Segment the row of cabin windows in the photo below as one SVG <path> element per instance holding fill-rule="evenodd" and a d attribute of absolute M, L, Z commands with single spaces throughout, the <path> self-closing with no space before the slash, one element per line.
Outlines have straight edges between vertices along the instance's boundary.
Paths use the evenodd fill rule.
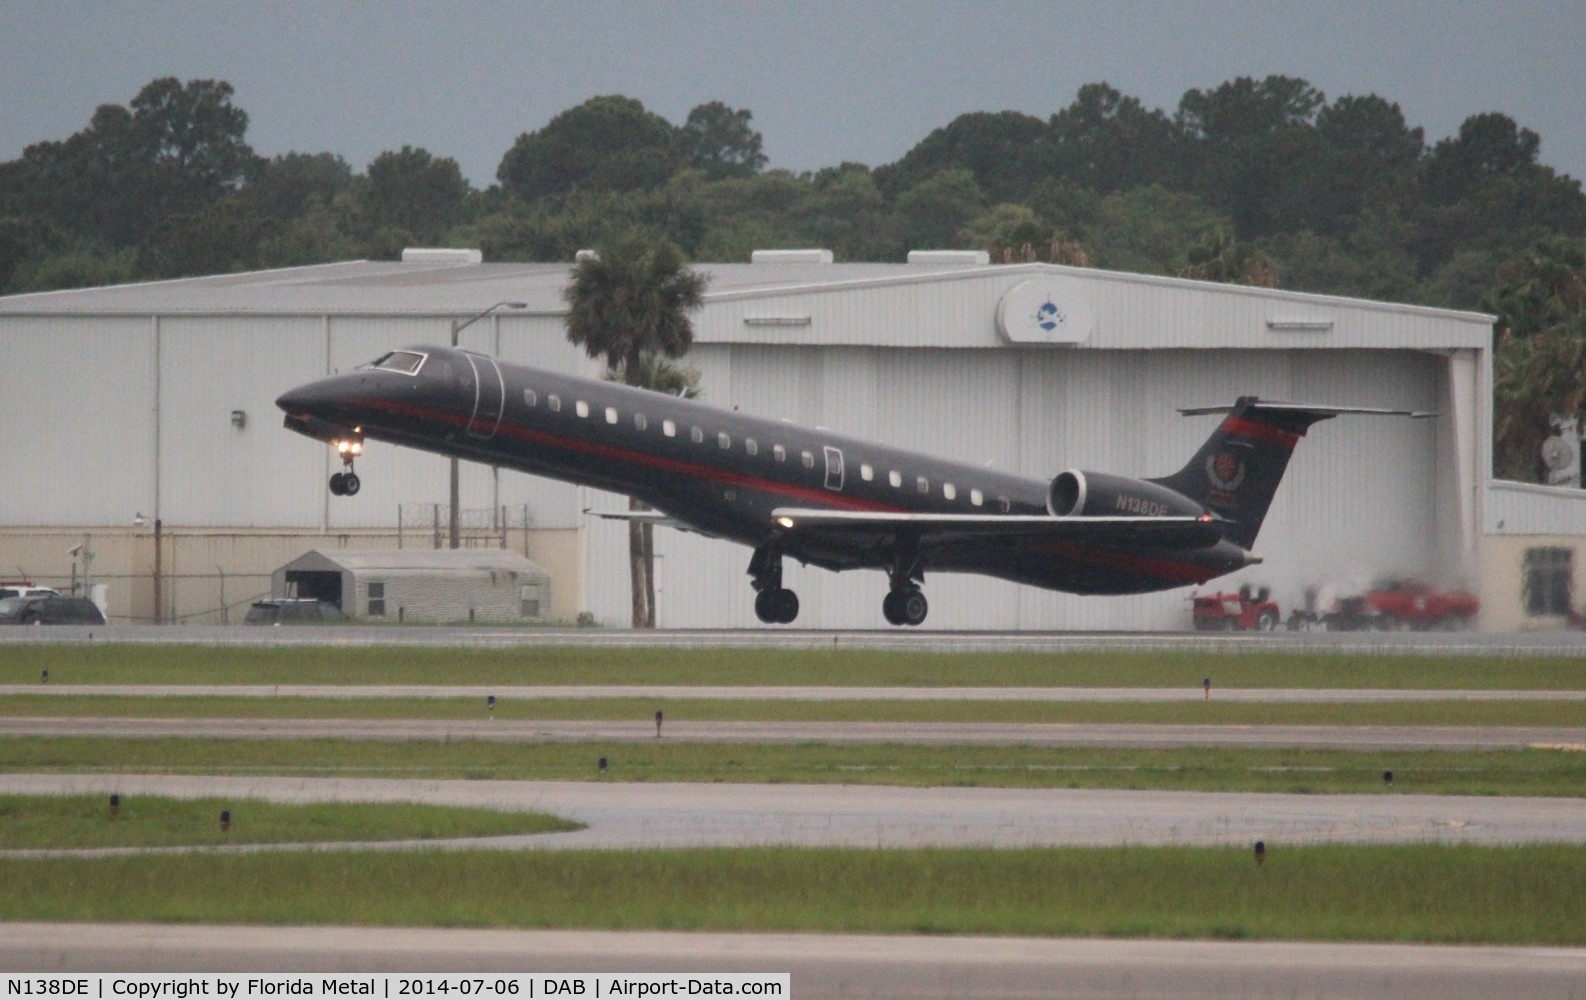
<path fill-rule="evenodd" d="M 815 469 L 815 457 L 810 450 L 801 450 L 798 458 L 805 469 Z M 695 424 L 689 428 L 689 436 L 692 443 L 703 444 L 707 433 Z M 931 493 L 928 477 L 918 476 L 914 478 L 916 492 L 922 495 Z M 716 436 L 718 448 L 730 451 L 733 442 L 730 433 L 718 432 Z M 890 470 L 887 476 L 890 486 L 899 489 L 903 488 L 904 477 L 898 470 Z M 678 428 L 674 421 L 665 418 L 661 423 L 662 433 L 667 437 L 676 437 Z M 608 406 L 603 409 L 606 424 L 617 425 L 620 419 L 618 409 Z M 553 412 L 561 412 L 561 400 L 557 394 L 546 394 L 546 408 Z M 969 492 L 970 503 L 977 508 L 985 505 L 985 497 L 981 490 L 972 488 Z M 579 400 L 574 403 L 575 413 L 581 418 L 588 419 L 591 409 L 587 401 Z M 759 454 L 757 439 L 746 437 L 743 441 L 745 453 L 751 457 Z M 635 413 L 632 420 L 637 431 L 647 431 L 649 424 L 648 418 L 641 413 Z M 782 444 L 773 444 L 771 457 L 778 462 L 787 461 L 787 451 Z M 945 500 L 952 501 L 957 498 L 957 487 L 951 483 L 942 483 L 942 493 Z M 526 406 L 537 407 L 539 398 L 535 389 L 525 389 L 523 395 Z M 872 465 L 865 463 L 860 466 L 861 478 L 866 482 L 874 481 L 875 471 Z M 996 505 L 1001 512 L 1008 513 L 1012 506 L 1007 496 L 997 496 Z"/>

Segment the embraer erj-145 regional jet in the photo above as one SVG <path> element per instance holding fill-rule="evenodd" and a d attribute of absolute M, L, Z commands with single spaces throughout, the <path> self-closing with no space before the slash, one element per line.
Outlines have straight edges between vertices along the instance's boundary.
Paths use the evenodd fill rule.
<path fill-rule="evenodd" d="M 352 464 L 368 438 L 635 496 L 655 509 L 599 516 L 653 521 L 748 545 L 757 616 L 766 623 L 792 623 L 798 614 L 798 597 L 781 583 L 784 556 L 830 570 L 881 569 L 891 580 L 882 615 L 894 625 L 920 625 L 929 609 L 921 588 L 926 572 L 969 572 L 1075 594 L 1132 594 L 1199 584 L 1262 560 L 1251 549 L 1293 449 L 1311 424 L 1342 413 L 1410 413 L 1404 411 L 1275 403 L 1244 396 L 1231 406 L 1184 410 L 1185 414 L 1226 413 L 1219 426 L 1179 472 L 1156 480 L 1070 470 L 1042 482 L 615 384 L 556 374 L 457 349 L 414 346 L 389 353 L 361 369 L 308 383 L 278 398 L 288 428 L 336 446 L 346 468 L 329 479 L 332 493 L 352 496 L 361 486 Z"/>

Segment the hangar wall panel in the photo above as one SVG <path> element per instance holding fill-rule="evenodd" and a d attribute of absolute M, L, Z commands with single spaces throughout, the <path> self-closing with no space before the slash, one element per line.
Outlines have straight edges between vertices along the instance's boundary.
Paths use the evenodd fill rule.
<path fill-rule="evenodd" d="M 154 324 L 148 317 L 50 317 L 10 317 L 0 328 L 0 399 L 4 402 L 8 431 L 0 437 L 0 462 L 5 488 L 0 494 L 0 524 L 11 526 L 74 525 L 126 525 L 138 511 L 153 517 L 155 502 L 155 408 L 157 375 Z"/>
<path fill-rule="evenodd" d="M 1435 406 L 1445 361 L 1420 352 L 1098 351 L 1050 350 L 976 351 L 703 347 L 690 358 L 717 381 L 755 389 L 753 412 L 801 411 L 816 397 L 828 417 L 802 418 L 840 432 L 1046 478 L 1070 467 L 1153 477 L 1175 473 L 1216 427 L 1217 417 L 1180 418 L 1177 406 L 1228 402 L 1248 391 L 1274 398 L 1425 409 Z M 1257 545 L 1269 562 L 1211 584 L 1231 589 L 1246 581 L 1271 586 L 1286 611 L 1301 602 L 1307 585 L 1365 583 L 1384 573 L 1425 573 L 1437 562 L 1436 430 L 1431 422 L 1379 417 L 1343 417 L 1317 425 L 1300 444 Z M 1083 598 L 977 578 L 927 574 L 926 590 L 932 609 L 927 628 L 1185 628 L 1189 588 L 1139 597 Z M 754 626 L 746 548 L 673 531 L 657 530 L 655 546 L 665 565 L 664 596 L 657 597 L 661 623 L 674 627 Z M 886 579 L 880 572 L 831 573 L 788 563 L 784 581 L 801 596 L 800 625 L 825 628 L 877 628 Z M 602 524 L 589 529 L 591 609 L 606 623 L 628 620 L 626 530 Z M 874 384 L 868 404 L 855 405 L 862 388 Z"/>

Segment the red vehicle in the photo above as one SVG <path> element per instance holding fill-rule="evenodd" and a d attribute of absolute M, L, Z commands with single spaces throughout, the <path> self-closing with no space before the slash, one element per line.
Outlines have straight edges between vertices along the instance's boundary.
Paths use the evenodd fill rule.
<path fill-rule="evenodd" d="M 1454 629 L 1467 627 L 1479 610 L 1480 602 L 1475 595 L 1459 590 L 1439 591 L 1419 581 L 1407 579 L 1390 579 L 1379 582 L 1366 596 L 1370 611 L 1381 629 L 1401 628 L 1426 629 L 1441 628 Z"/>
<path fill-rule="evenodd" d="M 1200 631 L 1274 631 L 1282 617 L 1278 605 L 1269 599 L 1269 588 L 1244 585 L 1236 595 L 1222 592 L 1204 595 L 1191 593 L 1193 626 Z"/>

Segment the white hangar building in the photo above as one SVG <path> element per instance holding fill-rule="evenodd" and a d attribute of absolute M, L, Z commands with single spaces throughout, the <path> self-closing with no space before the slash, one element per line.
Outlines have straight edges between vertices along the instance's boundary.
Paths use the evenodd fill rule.
<path fill-rule="evenodd" d="M 703 401 L 1045 479 L 1071 467 L 1148 477 L 1176 472 L 1215 426 L 1216 417 L 1179 417 L 1176 407 L 1232 402 L 1238 395 L 1439 412 L 1436 420 L 1349 416 L 1317 425 L 1298 449 L 1257 543 L 1267 562 L 1212 585 L 1268 584 L 1287 612 L 1308 585 L 1364 583 L 1381 574 L 1412 574 L 1475 586 L 1480 575 L 1490 434 L 1490 316 L 1041 264 L 992 266 L 979 254 L 920 253 L 905 264 L 837 264 L 826 251 L 757 252 L 753 264 L 697 264 L 711 279 L 687 363 L 702 370 Z M 445 524 L 449 463 L 440 457 L 372 442 L 358 466 L 364 489 L 353 499 L 329 496 L 330 450 L 284 429 L 273 399 L 296 384 L 367 362 L 398 345 L 448 342 L 453 324 L 500 306 L 460 332 L 462 347 L 559 371 L 595 374 L 595 366 L 564 339 L 566 264 L 483 264 L 474 251 L 420 251 L 399 262 L 364 262 L 0 298 L 0 391 L 12 429 L 0 438 L 0 577 L 109 582 L 112 620 L 239 621 L 238 607 L 270 590 L 270 571 L 310 549 L 434 546 Z M 550 618 L 628 622 L 626 527 L 586 517 L 584 508 L 626 507 L 624 499 L 465 462 L 460 486 L 470 542 L 519 550 L 552 575 Z M 931 629 L 1179 629 L 1189 625 L 1187 590 L 1135 597 L 1085 598 L 927 571 Z M 755 627 L 746 548 L 658 528 L 658 622 L 665 627 Z M 800 627 L 882 627 L 883 573 L 835 574 L 789 563 L 786 583 L 801 595 Z"/>

